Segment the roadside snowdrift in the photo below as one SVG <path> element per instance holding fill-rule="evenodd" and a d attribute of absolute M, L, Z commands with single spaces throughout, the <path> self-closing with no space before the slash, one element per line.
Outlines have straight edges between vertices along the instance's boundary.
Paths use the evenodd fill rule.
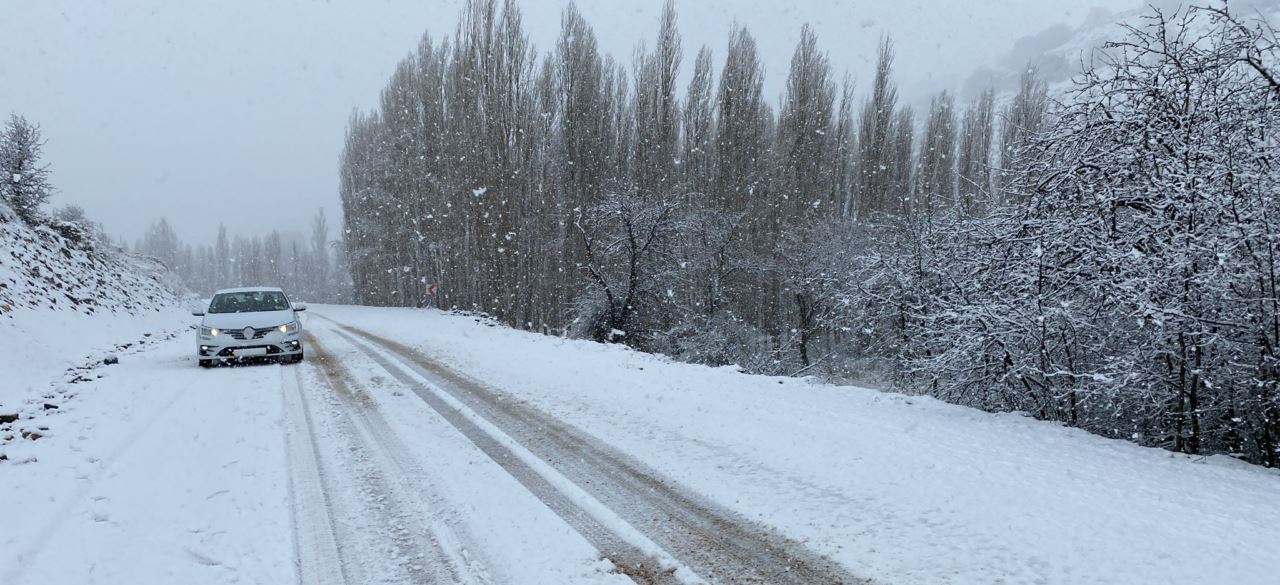
<path fill-rule="evenodd" d="M 0 416 L 25 411 L 40 412 L 46 400 L 57 406 L 50 383 L 75 379 L 67 370 L 139 344 L 186 325 L 178 308 L 181 289 L 160 263 L 111 249 L 97 249 L 92 241 L 79 242 L 47 226 L 28 226 L 0 209 Z M 0 433 L 0 445 L 10 432 Z"/>
<path fill-rule="evenodd" d="M 1194 458 L 1104 438 L 1015 415 L 987 413 L 934 400 L 816 383 L 808 380 L 745 375 L 735 371 L 684 364 L 614 346 L 553 338 L 508 329 L 480 319 L 428 310 L 314 306 L 312 317 L 328 317 L 403 343 L 592 434 L 712 499 L 803 541 L 858 573 L 884 583 L 943 584 L 1035 583 L 1052 584 L 1271 584 L 1280 570 L 1280 474 L 1221 458 Z"/>

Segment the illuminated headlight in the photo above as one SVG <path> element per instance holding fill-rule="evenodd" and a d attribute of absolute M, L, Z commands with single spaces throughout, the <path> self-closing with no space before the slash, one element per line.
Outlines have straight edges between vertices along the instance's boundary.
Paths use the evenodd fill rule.
<path fill-rule="evenodd" d="M 276 329 L 281 333 L 286 334 L 293 333 L 297 332 L 298 328 L 298 323 L 295 321 L 280 326 Z"/>
<path fill-rule="evenodd" d="M 220 334 L 220 330 L 216 328 L 212 328 L 200 327 L 200 334 L 203 336 L 211 336 L 215 337 Z"/>

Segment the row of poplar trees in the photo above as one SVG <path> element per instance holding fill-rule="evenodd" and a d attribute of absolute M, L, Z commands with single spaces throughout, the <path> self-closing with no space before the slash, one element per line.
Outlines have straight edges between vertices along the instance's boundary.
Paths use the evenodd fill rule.
<path fill-rule="evenodd" d="M 599 51 L 592 29 L 572 5 L 564 11 L 559 41 L 546 55 L 531 48 L 515 0 L 470 0 L 450 41 L 426 37 L 391 77 L 376 111 L 352 115 L 340 171 L 346 250 L 358 303 L 483 311 L 516 327 L 619 343 L 712 365 L 736 364 L 752 372 L 873 380 L 987 409 L 1020 411 L 1104 434 L 1191 453 L 1227 453 L 1268 465 L 1280 464 L 1280 371 L 1273 355 L 1280 336 L 1276 246 L 1269 222 L 1276 215 L 1276 47 L 1273 29 L 1210 7 L 1151 14 L 1093 57 L 1073 86 L 1054 99 L 1032 69 L 1012 96 L 985 92 L 963 104 L 944 91 L 920 114 L 897 99 L 891 42 L 882 42 L 874 78 L 860 97 L 848 76 L 837 76 L 809 27 L 802 30 L 780 103 L 770 104 L 756 42 L 746 29 L 733 30 L 722 61 L 704 46 L 682 79 L 685 53 L 670 2 L 661 15 L 656 39 L 623 63 Z"/>

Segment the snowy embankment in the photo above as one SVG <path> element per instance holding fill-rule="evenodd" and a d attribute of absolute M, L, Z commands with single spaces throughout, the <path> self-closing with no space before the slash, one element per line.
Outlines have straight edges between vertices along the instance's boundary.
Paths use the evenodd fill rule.
<path fill-rule="evenodd" d="M 119 365 L 101 366 L 85 375 L 89 380 L 75 385 L 81 394 L 47 417 L 52 434 L 37 441 L 19 440 L 8 446 L 12 460 L 0 463 L 0 483 L 5 518 L 0 524 L 0 583 L 53 585 L 99 583 L 293 583 L 287 460 L 280 434 L 282 403 L 279 390 L 282 371 L 278 367 L 224 369 L 215 379 L 195 365 L 186 335 L 121 352 Z"/>
<path fill-rule="evenodd" d="M 0 490 L 4 519 L 0 524 L 0 583 L 152 583 L 159 574 L 171 582 L 231 581 L 238 575 L 259 583 L 287 583 L 292 571 L 278 560 L 290 557 L 289 527 L 283 449 L 278 441 L 249 441 L 243 429 L 273 429 L 281 415 L 279 393 L 259 391 L 265 371 L 228 371 L 216 392 L 189 392 L 204 379 L 192 361 L 189 333 L 192 321 L 163 266 L 145 259 L 77 244 L 44 226 L 35 228 L 0 217 L 0 429 Z M 119 364 L 102 363 L 111 355 Z"/>
<path fill-rule="evenodd" d="M 88 372 L 84 367 L 111 354 L 130 351 L 189 327 L 190 319 L 179 310 L 180 298 L 163 267 L 152 261 L 71 241 L 48 227 L 30 227 L 12 218 L 0 218 L 0 415 L 22 417 L 11 423 L 0 423 L 0 454 L 15 450 L 10 444 L 23 430 L 47 432 L 44 414 L 61 406 Z"/>
<path fill-rule="evenodd" d="M 1014 415 L 990 414 L 933 400 L 797 379 L 764 377 L 673 362 L 620 347 L 546 337 L 503 328 L 479 319 L 425 310 L 321 306 L 316 313 L 413 346 L 483 382 L 502 389 L 630 454 L 675 480 L 751 518 L 773 526 L 863 575 L 885 583 L 1037 583 L 1060 584 L 1205 583 L 1270 584 L 1280 569 L 1280 474 L 1221 458 L 1194 458 L 1103 438 Z"/>

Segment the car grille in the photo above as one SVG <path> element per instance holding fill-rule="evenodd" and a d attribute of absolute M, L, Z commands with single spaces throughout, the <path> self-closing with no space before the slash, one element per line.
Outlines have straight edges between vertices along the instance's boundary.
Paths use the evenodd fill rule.
<path fill-rule="evenodd" d="M 254 329 L 254 333 L 251 339 L 262 339 L 270 332 L 277 328 L 273 327 L 269 327 L 267 328 L 262 328 Z M 225 330 L 223 331 L 233 339 L 242 340 L 246 340 L 244 329 L 237 329 L 235 330 Z"/>

